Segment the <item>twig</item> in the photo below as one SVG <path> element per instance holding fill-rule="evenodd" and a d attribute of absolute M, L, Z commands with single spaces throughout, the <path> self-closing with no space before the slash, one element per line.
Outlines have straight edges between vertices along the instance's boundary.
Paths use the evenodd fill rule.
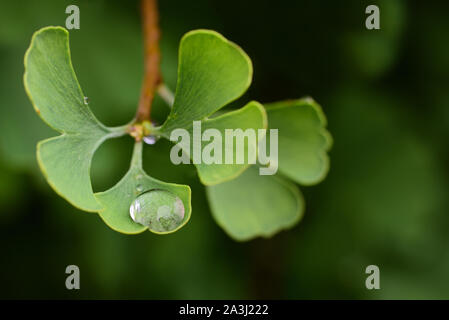
<path fill-rule="evenodd" d="M 144 46 L 144 64 L 145 68 L 143 84 L 135 121 L 140 122 L 150 119 L 151 108 L 157 86 L 161 83 L 160 66 L 160 55 L 159 44 L 160 32 L 158 24 L 158 15 L 157 0 L 142 0 L 141 5 L 143 24 Z"/>

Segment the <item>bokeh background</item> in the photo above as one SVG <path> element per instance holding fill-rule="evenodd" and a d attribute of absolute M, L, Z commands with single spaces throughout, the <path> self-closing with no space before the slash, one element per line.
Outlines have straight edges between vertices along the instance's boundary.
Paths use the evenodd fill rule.
<path fill-rule="evenodd" d="M 188 225 L 174 235 L 158 236 L 148 232 L 135 236 L 126 236 L 110 230 L 96 214 L 81 212 L 56 195 L 46 183 L 37 166 L 34 149 L 38 140 L 55 135 L 36 115 L 22 88 L 23 57 L 34 31 L 48 25 L 65 25 L 67 4 L 77 4 L 81 11 L 81 29 L 70 31 L 73 64 L 84 93 L 89 96 L 91 109 L 106 125 L 121 125 L 133 118 L 142 80 L 142 44 L 138 1 L 67 1 L 1 0 L 0 9 L 0 298 L 87 298 L 224 299 L 257 298 L 296 299 L 339 298 L 370 299 L 449 298 L 449 18 L 449 1 L 324 1 L 160 0 L 160 11 L 162 32 L 163 74 L 167 83 L 174 89 L 176 82 L 177 46 L 182 35 L 191 29 L 207 28 L 216 30 L 243 47 L 253 60 L 255 72 L 252 88 L 233 106 L 241 106 L 250 99 L 266 102 L 311 95 L 323 106 L 335 142 L 331 154 L 331 169 L 327 179 L 318 186 L 302 188 L 306 201 L 306 215 L 299 225 L 272 238 L 239 243 L 229 238 L 213 220 L 201 185 L 192 166 L 176 167 L 169 162 L 169 144 L 164 142 L 145 148 L 145 168 L 150 175 L 167 181 L 191 185 L 193 192 L 193 215 Z M 113 186 L 127 170 L 133 141 L 125 137 L 105 143 L 96 153 L 92 169 L 93 188 L 99 192 Z M 79 265 L 81 272 L 81 290 L 68 291 L 65 287 L 65 267 L 70 264 Z M 365 7 L 370 4 L 380 5 L 381 31 L 365 30 Z M 381 289 L 370 291 L 365 288 L 365 267 L 371 264 L 379 265 L 381 274 Z M 163 121 L 168 109 L 157 100 L 153 118 Z"/>

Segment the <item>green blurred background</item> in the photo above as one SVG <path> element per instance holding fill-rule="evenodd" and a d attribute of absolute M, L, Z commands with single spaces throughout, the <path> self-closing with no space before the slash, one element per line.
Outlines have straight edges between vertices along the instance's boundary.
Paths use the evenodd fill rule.
<path fill-rule="evenodd" d="M 0 298 L 100 298 L 212 299 L 269 298 L 281 299 L 316 298 L 368 299 L 449 298 L 449 147 L 449 1 L 321 1 L 159 0 L 162 33 L 163 74 L 168 85 L 175 88 L 178 41 L 184 33 L 195 28 L 215 29 L 244 48 L 253 61 L 255 72 L 252 88 L 233 106 L 241 106 L 250 99 L 267 102 L 310 95 L 322 105 L 335 141 L 331 156 L 331 169 L 327 179 L 318 186 L 302 188 L 306 201 L 306 215 L 299 225 L 272 238 L 239 243 L 229 238 L 213 220 L 201 185 L 192 166 L 173 166 L 168 159 L 169 144 L 164 142 L 145 148 L 145 168 L 150 175 L 167 181 L 192 185 L 193 215 L 188 225 L 174 235 L 158 236 L 148 232 L 135 236 L 126 236 L 110 230 L 96 214 L 81 212 L 56 195 L 47 184 L 37 166 L 34 149 L 38 140 L 55 135 L 36 115 L 22 88 L 23 57 L 34 31 L 48 25 L 65 25 L 67 4 L 77 4 L 81 12 L 81 29 L 70 31 L 73 63 L 84 93 L 89 96 L 91 109 L 106 125 L 120 125 L 130 120 L 135 113 L 142 77 L 142 44 L 138 1 L 67 1 L 1 0 L 0 9 Z M 92 170 L 94 189 L 100 191 L 114 185 L 127 170 L 133 141 L 126 137 L 108 142 L 95 154 Z M 65 287 L 65 267 L 70 264 L 79 265 L 81 272 L 81 290 L 68 291 Z M 365 27 L 365 9 L 370 3 L 380 6 L 381 31 L 368 31 Z M 380 266 L 381 290 L 368 291 L 365 287 L 365 267 L 371 264 Z M 157 99 L 153 118 L 163 121 L 167 113 L 165 106 Z"/>

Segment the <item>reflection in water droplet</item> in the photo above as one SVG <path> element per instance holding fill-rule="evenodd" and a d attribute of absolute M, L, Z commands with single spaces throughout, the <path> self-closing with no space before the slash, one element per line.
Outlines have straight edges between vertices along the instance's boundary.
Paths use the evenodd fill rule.
<path fill-rule="evenodd" d="M 143 140 L 146 144 L 153 145 L 157 142 L 158 138 L 156 136 L 151 135 L 143 137 Z"/>
<path fill-rule="evenodd" d="M 174 230 L 180 225 L 184 219 L 185 209 L 182 200 L 170 191 L 155 189 L 139 195 L 130 206 L 130 215 L 133 221 L 148 227 L 151 230 L 157 232 L 165 232 Z"/>
<path fill-rule="evenodd" d="M 89 104 L 89 98 L 88 97 L 84 97 L 84 104 L 87 105 Z"/>

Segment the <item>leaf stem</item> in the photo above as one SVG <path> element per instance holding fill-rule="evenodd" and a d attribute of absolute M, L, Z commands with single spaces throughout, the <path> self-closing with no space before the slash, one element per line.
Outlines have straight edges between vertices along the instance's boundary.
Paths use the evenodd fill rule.
<path fill-rule="evenodd" d="M 142 148 L 143 144 L 142 141 L 136 141 L 134 145 L 133 153 L 131 163 L 131 168 L 136 167 L 142 169 Z"/>
<path fill-rule="evenodd" d="M 123 126 L 113 127 L 107 127 L 107 129 L 110 133 L 108 135 L 109 138 L 114 138 L 123 136 L 129 133 L 130 129 L 132 125 L 131 124 L 127 124 Z"/>
<path fill-rule="evenodd" d="M 172 91 L 164 84 L 163 83 L 158 86 L 158 95 L 168 104 L 170 108 L 173 106 L 174 100 L 174 95 Z"/>
<path fill-rule="evenodd" d="M 150 120 L 151 107 L 157 87 L 161 83 L 160 66 L 160 53 L 159 46 L 160 32 L 158 24 L 159 17 L 158 16 L 157 0 L 142 0 L 141 5 L 143 25 L 144 47 L 144 76 L 139 103 L 136 116 L 136 121 L 141 122 L 145 120 Z"/>

